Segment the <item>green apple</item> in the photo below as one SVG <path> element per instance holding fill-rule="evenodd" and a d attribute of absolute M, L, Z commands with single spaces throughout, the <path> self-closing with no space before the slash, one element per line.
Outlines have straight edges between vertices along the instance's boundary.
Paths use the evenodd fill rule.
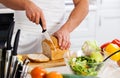
<path fill-rule="evenodd" d="M 104 58 L 100 52 L 98 51 L 96 52 L 92 52 L 90 56 L 90 57 L 94 59 L 98 62 L 102 62 Z"/>

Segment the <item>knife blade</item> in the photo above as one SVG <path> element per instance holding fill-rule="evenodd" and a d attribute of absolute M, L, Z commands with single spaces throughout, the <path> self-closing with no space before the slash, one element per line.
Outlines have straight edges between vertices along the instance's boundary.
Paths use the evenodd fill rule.
<path fill-rule="evenodd" d="M 12 37 L 14 26 L 14 22 L 15 24 L 14 20 L 10 25 L 8 31 L 7 39 L 6 50 L 5 61 L 5 65 L 4 74 L 5 78 L 7 78 L 7 76 L 8 74 L 10 61 L 12 49 L 11 43 Z"/>
<path fill-rule="evenodd" d="M 17 60 L 17 51 L 19 40 L 20 34 L 20 30 L 19 28 L 16 34 L 13 48 L 12 55 L 11 65 L 10 68 L 11 66 L 9 78 L 13 78 L 14 69 L 15 65 L 15 63 Z"/>

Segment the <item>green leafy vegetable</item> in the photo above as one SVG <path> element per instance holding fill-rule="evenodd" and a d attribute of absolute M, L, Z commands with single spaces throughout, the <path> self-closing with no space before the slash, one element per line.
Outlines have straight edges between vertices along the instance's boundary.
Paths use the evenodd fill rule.
<path fill-rule="evenodd" d="M 99 77 L 88 76 L 84 76 L 72 74 L 62 74 L 63 76 L 63 78 L 97 78 Z"/>
<path fill-rule="evenodd" d="M 83 51 L 85 55 L 89 56 L 91 53 L 92 52 L 101 51 L 100 47 L 98 45 L 97 41 L 93 40 L 89 41 L 91 40 L 88 40 L 84 42 L 81 48 L 82 48 L 82 52 Z"/>
<path fill-rule="evenodd" d="M 79 75 L 90 76 L 96 76 L 98 72 L 97 70 L 96 72 L 96 70 L 98 63 L 95 59 L 93 59 L 88 56 L 79 56 L 81 57 L 72 58 L 69 60 L 69 64 L 71 68 L 75 73 L 75 74 Z"/>

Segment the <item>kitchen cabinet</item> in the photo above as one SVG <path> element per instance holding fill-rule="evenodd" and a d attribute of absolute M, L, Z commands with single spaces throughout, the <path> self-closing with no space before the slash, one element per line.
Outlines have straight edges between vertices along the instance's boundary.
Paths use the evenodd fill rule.
<path fill-rule="evenodd" d="M 71 36 L 71 48 L 69 48 L 73 51 L 77 51 L 81 49 L 81 45 L 82 45 L 84 41 L 89 40 L 94 40 L 95 38 L 96 27 L 97 23 L 96 25 L 97 21 L 96 23 L 97 17 L 97 4 L 96 6 L 97 2 L 96 0 L 90 0 L 89 12 L 85 19 L 81 22 L 81 24 L 72 32 L 70 36 Z M 68 17 L 71 12 L 71 10 L 72 10 L 74 6 L 73 5 L 72 0 L 66 0 L 66 21 Z"/>
<path fill-rule="evenodd" d="M 115 38 L 116 38 L 120 39 L 120 34 L 119 36 L 120 30 L 119 31 L 120 27 L 120 0 L 99 0 L 99 4 L 98 9 L 99 7 L 98 14 L 99 12 L 98 17 L 98 23 L 97 23 L 98 25 L 96 27 L 96 40 L 100 43 L 102 43 L 110 41 Z"/>

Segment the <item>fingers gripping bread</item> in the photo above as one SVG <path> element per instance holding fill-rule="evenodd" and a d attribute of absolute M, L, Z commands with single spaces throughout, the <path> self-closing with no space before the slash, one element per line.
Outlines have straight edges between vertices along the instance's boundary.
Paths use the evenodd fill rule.
<path fill-rule="evenodd" d="M 51 38 L 53 42 L 53 44 L 48 40 L 46 39 L 42 41 L 42 46 L 43 54 L 44 54 L 52 60 L 62 59 L 65 52 L 69 51 L 67 50 L 63 50 L 59 48 L 61 47 L 59 47 L 57 38 L 53 36 L 51 36 Z M 54 43 L 54 47 L 53 45 Z"/>

